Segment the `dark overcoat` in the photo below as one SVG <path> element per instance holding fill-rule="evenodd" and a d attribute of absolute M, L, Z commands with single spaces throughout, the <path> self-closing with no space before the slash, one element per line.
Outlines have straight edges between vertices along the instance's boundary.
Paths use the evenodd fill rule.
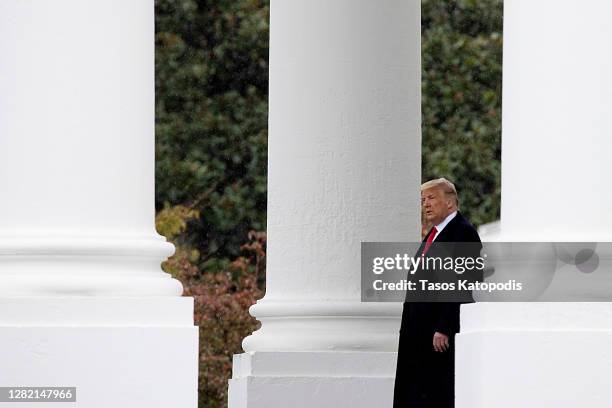
<path fill-rule="evenodd" d="M 466 302 L 428 302 L 404 301 L 400 332 L 394 395 L 394 408 L 454 408 L 454 380 L 455 334 L 460 331 L 459 316 L 460 304 Z M 476 230 L 461 213 L 457 212 L 455 216 L 437 236 L 434 243 L 447 242 L 438 246 L 444 246 L 444 250 L 454 252 L 451 256 L 479 256 L 481 245 L 479 236 Z M 433 336 L 436 331 L 449 336 L 449 349 L 444 352 L 436 352 L 433 348 Z M 467 247 L 451 243 L 474 242 L 479 244 L 468 246 L 469 253 L 465 253 Z M 425 256 L 436 256 L 436 246 L 432 245 Z M 417 255 L 421 255 L 425 243 L 432 231 L 430 230 L 424 239 Z M 480 277 L 472 277 L 481 281 Z"/>

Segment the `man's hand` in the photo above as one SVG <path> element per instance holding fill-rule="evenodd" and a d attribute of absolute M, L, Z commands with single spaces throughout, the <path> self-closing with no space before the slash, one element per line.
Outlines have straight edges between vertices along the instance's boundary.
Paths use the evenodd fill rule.
<path fill-rule="evenodd" d="M 435 351 L 438 352 L 442 352 L 446 351 L 449 347 L 449 338 L 448 336 L 444 334 L 439 332 L 435 332 L 433 338 L 433 346 Z"/>

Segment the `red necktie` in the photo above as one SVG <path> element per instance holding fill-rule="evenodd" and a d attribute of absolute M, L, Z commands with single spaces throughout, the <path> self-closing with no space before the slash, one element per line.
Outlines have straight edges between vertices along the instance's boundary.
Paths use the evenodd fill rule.
<path fill-rule="evenodd" d="M 429 249 L 437 233 L 437 230 L 435 226 L 434 226 L 427 239 L 425 246 L 423 250 L 422 255 L 425 255 L 426 253 Z"/>

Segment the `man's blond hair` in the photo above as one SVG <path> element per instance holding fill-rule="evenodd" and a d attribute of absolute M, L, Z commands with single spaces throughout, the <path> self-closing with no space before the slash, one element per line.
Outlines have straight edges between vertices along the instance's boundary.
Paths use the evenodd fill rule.
<path fill-rule="evenodd" d="M 444 194 L 448 198 L 454 199 L 456 207 L 458 208 L 459 204 L 458 196 L 457 191 L 453 183 L 448 180 L 444 178 L 440 178 L 436 179 L 430 180 L 421 185 L 421 192 L 428 189 L 436 187 L 441 189 Z"/>

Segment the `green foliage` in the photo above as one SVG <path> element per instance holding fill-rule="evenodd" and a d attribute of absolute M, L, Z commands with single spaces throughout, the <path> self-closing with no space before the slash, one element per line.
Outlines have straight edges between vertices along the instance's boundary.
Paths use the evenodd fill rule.
<path fill-rule="evenodd" d="M 174 255 L 162 264 L 163 270 L 178 279 L 187 276 L 193 277 L 201 275 L 197 266 L 199 259 L 199 252 L 195 249 L 181 245 L 181 238 L 186 232 L 188 221 L 199 218 L 199 213 L 191 208 L 181 205 L 171 206 L 166 204 L 163 210 L 159 211 L 156 216 L 156 228 L 159 233 L 175 244 L 176 251 Z"/>
<path fill-rule="evenodd" d="M 238 255 L 240 246 L 247 238 L 248 230 L 265 230 L 267 142 L 267 67 L 268 45 L 268 3 L 264 0 L 156 0 L 156 178 L 156 209 L 161 210 L 165 204 L 188 204 L 199 213 L 199 218 L 190 220 L 190 233 L 182 238 L 201 253 L 200 266 L 206 269 L 227 265 L 230 259 Z"/>
<path fill-rule="evenodd" d="M 156 216 L 156 230 L 162 235 L 171 240 L 173 240 L 183 233 L 185 232 L 188 220 L 199 218 L 199 213 L 191 208 L 181 205 L 177 205 L 173 207 L 166 203 L 164 206 L 163 210 L 159 211 Z"/>
<path fill-rule="evenodd" d="M 475 225 L 499 219 L 500 208 L 501 113 L 502 0 L 460 0 L 454 1 L 422 0 L 422 69 L 423 181 L 444 176 L 456 184 L 460 198 L 460 208 Z"/>

